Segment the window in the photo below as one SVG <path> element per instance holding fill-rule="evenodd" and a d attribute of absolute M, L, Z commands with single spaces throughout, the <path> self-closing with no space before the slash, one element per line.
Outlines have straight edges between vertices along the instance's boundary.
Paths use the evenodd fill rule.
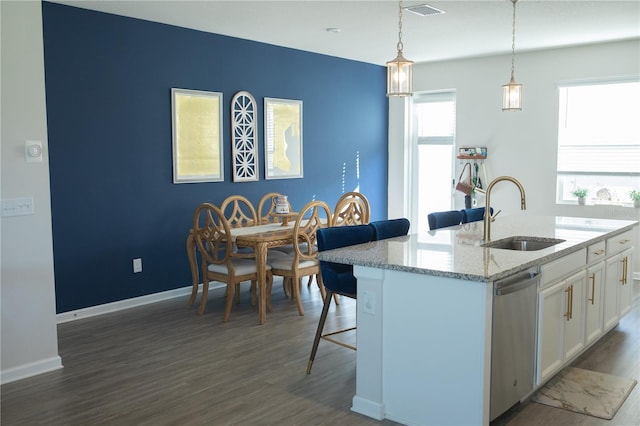
<path fill-rule="evenodd" d="M 575 203 L 576 198 L 572 192 L 579 188 L 588 189 L 587 204 L 623 205 L 632 206 L 632 201 L 629 194 L 632 190 L 640 190 L 640 118 L 640 81 L 603 82 L 585 85 L 568 85 L 559 87 L 559 120 L 557 176 L 557 203 Z"/>
<path fill-rule="evenodd" d="M 453 201 L 452 194 L 452 178 L 454 162 L 453 156 L 455 141 L 455 92 L 441 92 L 439 93 L 427 93 L 414 96 L 413 102 L 414 122 L 414 144 L 415 171 L 412 175 L 412 186 L 413 190 L 412 203 L 413 223 L 418 224 L 418 234 L 429 231 L 427 216 L 432 211 L 451 210 Z"/>

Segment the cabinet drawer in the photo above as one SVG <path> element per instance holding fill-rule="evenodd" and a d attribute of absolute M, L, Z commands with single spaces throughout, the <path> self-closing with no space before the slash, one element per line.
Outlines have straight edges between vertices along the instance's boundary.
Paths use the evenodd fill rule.
<path fill-rule="evenodd" d="M 604 240 L 603 241 L 590 245 L 587 250 L 587 263 L 591 264 L 600 260 L 604 259 L 606 255 L 606 244 Z"/>
<path fill-rule="evenodd" d="M 541 266 L 541 277 L 540 286 L 543 288 L 560 278 L 568 275 L 578 269 L 582 268 L 586 265 L 587 255 L 587 249 L 583 249 L 580 250 L 548 263 Z"/>
<path fill-rule="evenodd" d="M 610 238 L 606 240 L 606 249 L 607 255 L 614 254 L 632 246 L 633 242 L 633 230 L 630 230 Z"/>

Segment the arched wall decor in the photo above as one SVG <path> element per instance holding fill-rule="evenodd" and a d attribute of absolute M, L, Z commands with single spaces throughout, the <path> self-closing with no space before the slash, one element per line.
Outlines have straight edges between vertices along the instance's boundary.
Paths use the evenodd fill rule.
<path fill-rule="evenodd" d="M 249 92 L 243 91 L 236 93 L 231 102 L 232 107 L 231 128 L 232 130 L 233 182 L 257 181 L 259 179 L 258 168 L 257 136 L 256 107 L 256 103 L 254 98 Z"/>

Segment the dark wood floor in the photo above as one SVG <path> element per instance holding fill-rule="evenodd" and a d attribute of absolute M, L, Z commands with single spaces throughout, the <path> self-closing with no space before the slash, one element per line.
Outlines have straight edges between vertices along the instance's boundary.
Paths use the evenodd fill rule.
<path fill-rule="evenodd" d="M 306 376 L 305 371 L 313 336 L 321 308 L 321 302 L 316 286 L 303 290 L 305 317 L 298 316 L 295 304 L 283 296 L 279 286 L 274 284 L 273 310 L 264 326 L 257 325 L 257 312 L 248 302 L 248 289 L 244 287 L 242 304 L 235 306 L 229 323 L 222 324 L 223 299 L 222 290 L 213 290 L 204 317 L 197 316 L 196 309 L 186 306 L 186 298 L 160 302 L 155 304 L 59 325 L 59 350 L 65 369 L 7 384 L 1 387 L 1 425 L 257 425 L 269 424 L 394 425 L 390 421 L 378 422 L 350 411 L 351 399 L 355 391 L 355 351 L 322 341 L 312 374 Z M 637 298 L 633 310 L 617 327 L 573 364 L 577 367 L 640 379 L 640 302 Z M 525 425 L 640 425 L 640 385 L 636 387 L 613 421 L 606 421 L 534 403 L 521 404 L 497 420 L 494 424 Z M 342 305 L 330 311 L 331 328 L 354 324 L 355 307 L 352 300 L 342 298 Z"/>

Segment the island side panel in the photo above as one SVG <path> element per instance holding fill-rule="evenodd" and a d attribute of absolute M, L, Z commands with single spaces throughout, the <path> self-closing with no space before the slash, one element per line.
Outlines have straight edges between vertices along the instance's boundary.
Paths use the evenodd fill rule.
<path fill-rule="evenodd" d="M 376 305 L 376 315 L 358 312 L 358 337 L 357 382 L 363 374 L 370 382 L 372 377 L 381 376 L 382 394 L 381 408 L 385 418 L 407 424 L 489 424 L 491 316 L 492 308 L 491 284 L 389 270 L 377 270 L 382 276 L 382 294 Z M 362 351 L 363 340 L 375 334 L 370 328 L 378 327 L 379 320 L 383 328 L 377 332 L 383 337 L 377 344 L 382 345 L 382 374 L 362 369 L 371 366 L 371 352 Z M 359 288 L 358 304 L 364 304 L 361 298 L 361 281 L 372 292 L 372 272 L 366 268 L 355 267 Z"/>
<path fill-rule="evenodd" d="M 393 271 L 389 271 L 383 285 L 383 398 L 388 418 L 412 424 L 437 424 L 441 425 L 482 424 L 489 423 L 492 297 L 490 284 L 470 281 Z"/>
<path fill-rule="evenodd" d="M 357 341 L 356 364 L 356 394 L 352 400 L 351 410 L 381 421 L 385 416 L 384 404 L 382 397 L 382 350 L 383 346 L 382 323 L 382 286 L 386 271 L 382 269 L 354 266 L 354 273 L 358 280 L 358 296 L 356 306 L 357 312 Z"/>

